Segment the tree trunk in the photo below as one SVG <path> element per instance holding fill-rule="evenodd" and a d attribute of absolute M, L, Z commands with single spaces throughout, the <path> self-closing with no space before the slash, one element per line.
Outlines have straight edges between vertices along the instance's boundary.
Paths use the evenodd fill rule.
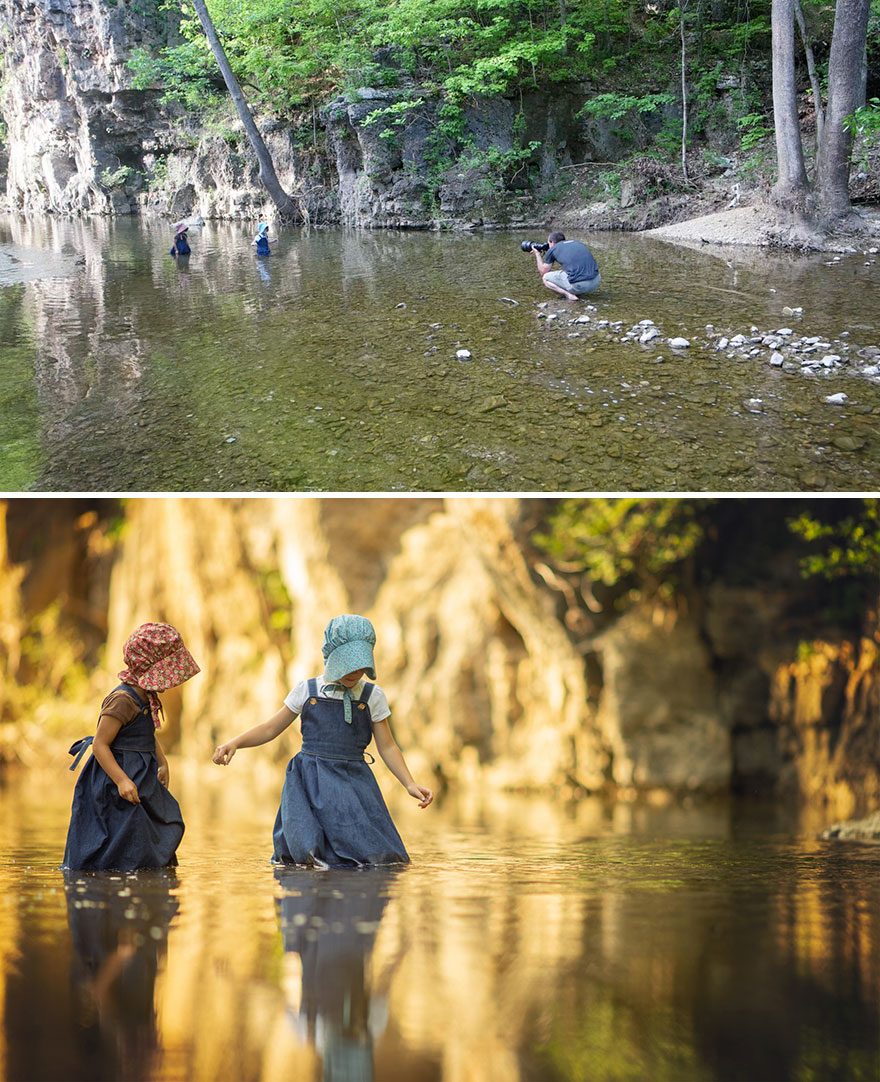
<path fill-rule="evenodd" d="M 682 121 L 681 161 L 683 178 L 685 183 L 689 182 L 687 166 L 688 105 L 686 79 L 686 43 L 684 13 L 686 4 L 683 0 L 680 9 L 681 64 Z"/>
<path fill-rule="evenodd" d="M 824 114 L 821 91 L 816 70 L 814 54 L 807 33 L 802 9 L 799 0 L 794 0 L 794 12 L 804 49 L 813 100 L 816 123 L 816 157 L 818 160 L 823 138 Z"/>
<path fill-rule="evenodd" d="M 848 186 L 852 137 L 844 128 L 844 119 L 855 111 L 859 104 L 862 67 L 866 42 L 870 0 L 837 0 L 828 71 L 828 100 L 823 141 L 817 167 L 817 193 L 823 225 L 827 228 L 849 215 L 851 208 Z"/>
<path fill-rule="evenodd" d="M 809 202 L 809 191 L 799 126 L 795 73 L 794 38 L 794 0 L 772 0 L 772 72 L 775 132 L 777 153 L 778 177 L 772 195 L 772 202 L 786 215 L 801 218 L 805 216 Z"/>
<path fill-rule="evenodd" d="M 273 200 L 282 222 L 301 221 L 303 216 L 293 200 L 283 189 L 277 177 L 270 153 L 255 123 L 240 85 L 232 69 L 215 29 L 204 0 L 193 0 L 194 6 L 214 56 L 259 163 L 259 179 Z"/>

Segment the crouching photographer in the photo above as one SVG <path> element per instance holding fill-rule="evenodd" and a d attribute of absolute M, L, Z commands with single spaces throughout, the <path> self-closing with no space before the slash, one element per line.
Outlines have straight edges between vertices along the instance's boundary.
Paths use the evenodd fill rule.
<path fill-rule="evenodd" d="M 589 249 L 579 241 L 566 239 L 563 232 L 553 232 L 548 237 L 546 245 L 525 240 L 521 246 L 524 251 L 530 251 L 534 253 L 538 270 L 546 287 L 572 301 L 597 289 L 601 282 L 601 278 L 596 261 Z"/>

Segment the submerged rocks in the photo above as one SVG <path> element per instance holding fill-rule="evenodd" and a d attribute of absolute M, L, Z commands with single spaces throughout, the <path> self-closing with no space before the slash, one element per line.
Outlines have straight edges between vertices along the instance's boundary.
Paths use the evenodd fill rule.
<path fill-rule="evenodd" d="M 618 341 L 635 343 L 644 347 L 657 347 L 665 345 L 678 352 L 693 348 L 726 354 L 729 360 L 759 360 L 784 371 L 812 377 L 827 378 L 842 371 L 880 383 L 880 345 L 859 346 L 850 344 L 848 332 L 842 332 L 839 338 L 833 341 L 821 336 L 796 336 L 792 328 L 784 327 L 763 331 L 751 326 L 749 333 L 718 331 L 712 323 L 705 326 L 705 337 L 665 336 L 661 328 L 650 318 L 643 318 L 624 331 L 622 322 L 581 316 L 565 320 L 565 311 L 547 312 L 547 302 L 540 302 L 537 317 L 567 327 L 585 327 L 589 333 L 603 332 L 617 336 Z M 843 404 L 849 396 L 841 393 L 827 396 L 829 404 Z M 658 354 L 654 359 L 658 364 L 663 358 Z M 792 309 L 789 313 L 800 313 L 802 309 Z"/>

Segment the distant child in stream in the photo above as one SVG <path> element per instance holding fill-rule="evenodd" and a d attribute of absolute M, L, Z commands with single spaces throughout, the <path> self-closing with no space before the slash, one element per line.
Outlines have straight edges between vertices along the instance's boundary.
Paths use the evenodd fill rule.
<path fill-rule="evenodd" d="M 186 222 L 177 222 L 174 227 L 174 239 L 170 251 L 170 255 L 174 256 L 191 254 L 191 250 L 187 238 L 188 226 Z"/>
<path fill-rule="evenodd" d="M 432 803 L 433 791 L 415 783 L 389 728 L 390 709 L 384 692 L 377 684 L 364 681 L 365 676 L 376 679 L 373 651 L 377 637 L 371 624 L 365 617 L 349 614 L 334 617 L 325 629 L 323 648 L 324 675 L 299 682 L 286 697 L 280 710 L 269 719 L 216 748 L 212 762 L 227 766 L 238 749 L 262 745 L 277 737 L 300 715 L 303 748 L 288 764 L 274 831 L 274 862 L 284 864 L 312 865 L 321 868 L 355 867 L 409 862 L 408 855 L 365 758 L 365 750 L 373 738 L 384 763 L 423 809 Z"/>
<path fill-rule="evenodd" d="M 70 769 L 75 770 L 90 744 L 93 752 L 76 783 L 63 867 L 74 870 L 132 870 L 177 865 L 176 851 L 185 832 L 180 807 L 168 790 L 169 764 L 155 734 L 161 723 L 162 707 L 157 693 L 182 684 L 200 671 L 175 628 L 165 623 L 146 623 L 137 628 L 122 647 L 126 668 L 118 674 L 121 683 L 102 701 L 96 735 L 83 738 L 72 745 L 69 753 L 76 756 Z"/>
<path fill-rule="evenodd" d="M 261 222 L 258 227 L 258 231 L 252 243 L 257 249 L 256 254 L 259 256 L 267 256 L 271 254 L 269 244 L 269 225 Z"/>

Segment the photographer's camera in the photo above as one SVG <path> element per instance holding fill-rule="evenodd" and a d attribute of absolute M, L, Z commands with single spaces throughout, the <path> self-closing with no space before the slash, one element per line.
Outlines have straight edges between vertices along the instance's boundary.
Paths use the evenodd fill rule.
<path fill-rule="evenodd" d="M 550 246 L 548 242 L 537 242 L 526 240 L 521 242 L 521 250 L 524 252 L 530 252 L 534 250 L 541 252 L 546 252 Z"/>

